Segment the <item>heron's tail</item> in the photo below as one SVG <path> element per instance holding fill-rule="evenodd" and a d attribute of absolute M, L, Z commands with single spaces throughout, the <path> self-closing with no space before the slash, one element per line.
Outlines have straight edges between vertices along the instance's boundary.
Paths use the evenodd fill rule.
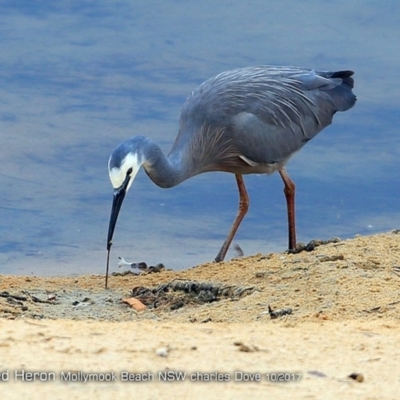
<path fill-rule="evenodd" d="M 354 80 L 351 76 L 355 73 L 352 71 L 347 70 L 343 71 L 329 72 L 327 77 L 337 80 L 342 80 L 335 88 L 330 91 L 332 100 L 336 111 L 345 111 L 353 107 L 356 101 L 356 97 L 352 91 L 354 84 Z"/>
<path fill-rule="evenodd" d="M 333 72 L 331 76 L 331 78 L 338 78 L 342 79 L 344 84 L 346 84 L 351 88 L 355 87 L 354 86 L 354 80 L 352 77 L 353 74 L 354 76 L 354 72 L 349 70 L 344 70 L 346 71 L 341 71 Z"/>

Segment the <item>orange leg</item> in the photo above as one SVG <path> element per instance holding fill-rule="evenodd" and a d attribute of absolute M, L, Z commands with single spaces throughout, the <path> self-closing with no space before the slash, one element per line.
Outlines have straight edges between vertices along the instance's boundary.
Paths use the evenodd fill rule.
<path fill-rule="evenodd" d="M 249 206 L 249 199 L 244 182 L 242 175 L 235 174 L 236 179 L 238 187 L 239 195 L 239 207 L 237 215 L 234 221 L 229 233 L 218 254 L 215 259 L 215 262 L 219 262 L 224 260 L 226 254 L 240 224 L 248 210 Z"/>
<path fill-rule="evenodd" d="M 284 192 L 287 204 L 288 226 L 288 247 L 290 251 L 296 248 L 296 235 L 295 212 L 295 185 L 284 168 L 278 171 L 279 172 L 284 183 Z"/>

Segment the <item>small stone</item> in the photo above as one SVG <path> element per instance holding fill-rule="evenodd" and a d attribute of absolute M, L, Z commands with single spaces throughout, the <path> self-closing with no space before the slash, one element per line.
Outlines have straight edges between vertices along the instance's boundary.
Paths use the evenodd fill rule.
<path fill-rule="evenodd" d="M 161 357 L 167 357 L 169 353 L 169 347 L 161 347 L 156 350 L 156 355 L 157 355 Z"/>
<path fill-rule="evenodd" d="M 306 372 L 308 372 L 308 374 L 313 375 L 318 377 L 322 377 L 323 378 L 328 376 L 324 373 L 320 371 L 316 370 L 311 370 Z"/>
<path fill-rule="evenodd" d="M 239 347 L 239 351 L 244 352 L 255 352 L 259 351 L 259 349 L 258 347 L 254 345 L 250 346 L 245 344 L 241 344 Z"/>
<path fill-rule="evenodd" d="M 248 345 L 242 344 L 239 346 L 239 350 L 243 352 L 251 352 L 251 348 Z"/>
<path fill-rule="evenodd" d="M 356 381 L 361 383 L 362 382 L 364 381 L 364 375 L 361 373 L 353 373 L 348 376 L 348 377 Z"/>

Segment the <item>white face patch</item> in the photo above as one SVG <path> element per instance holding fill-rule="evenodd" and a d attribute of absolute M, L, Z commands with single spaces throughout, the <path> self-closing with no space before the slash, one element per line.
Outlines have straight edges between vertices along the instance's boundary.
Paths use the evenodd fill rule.
<path fill-rule="evenodd" d="M 111 183 L 114 189 L 118 189 L 122 185 L 125 180 L 128 170 L 132 167 L 131 177 L 129 183 L 127 187 L 127 192 L 132 184 L 134 179 L 138 172 L 142 164 L 142 160 L 139 159 L 138 154 L 128 153 L 122 162 L 120 168 L 115 167 L 109 170 L 109 175 Z"/>

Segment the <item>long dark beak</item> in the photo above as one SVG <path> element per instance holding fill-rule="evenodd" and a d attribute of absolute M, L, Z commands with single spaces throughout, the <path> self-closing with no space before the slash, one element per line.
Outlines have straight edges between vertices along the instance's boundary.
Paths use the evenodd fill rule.
<path fill-rule="evenodd" d="M 107 240 L 107 250 L 109 251 L 112 245 L 112 241 L 113 235 L 118 217 L 126 192 L 126 185 L 122 185 L 119 189 L 114 190 L 112 207 L 109 225 Z"/>
<path fill-rule="evenodd" d="M 107 260 L 106 269 L 105 288 L 108 289 L 108 274 L 109 268 L 110 250 L 112 245 L 112 241 L 113 235 L 118 217 L 127 189 L 129 183 L 130 177 L 127 175 L 126 179 L 120 188 L 114 190 L 112 206 L 107 239 Z"/>

